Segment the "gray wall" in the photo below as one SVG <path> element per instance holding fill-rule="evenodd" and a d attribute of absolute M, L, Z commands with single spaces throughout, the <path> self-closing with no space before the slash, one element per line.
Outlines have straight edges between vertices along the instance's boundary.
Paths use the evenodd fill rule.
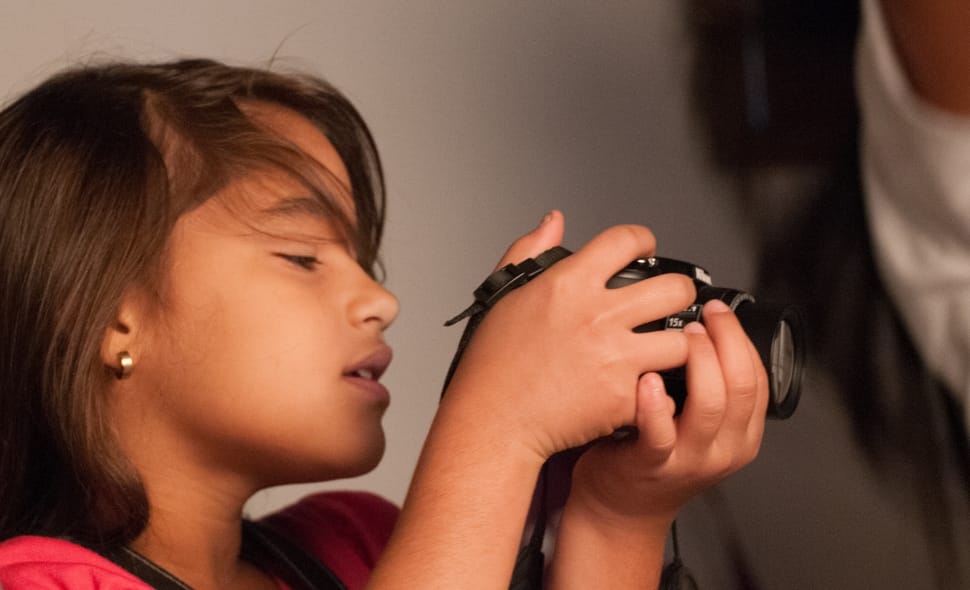
<path fill-rule="evenodd" d="M 380 468 L 357 481 L 330 483 L 327 487 L 364 487 L 401 501 L 461 328 L 441 328 L 442 321 L 469 303 L 470 294 L 512 239 L 533 226 L 552 207 L 566 211 L 568 246 L 577 247 L 608 225 L 625 221 L 650 225 L 658 235 L 661 253 L 705 264 L 720 284 L 747 288 L 752 270 L 752 243 L 726 183 L 711 172 L 704 161 L 703 135 L 693 127 L 686 94 L 691 51 L 677 0 L 637 2 L 521 2 L 505 1 L 313 2 L 306 0 L 180 2 L 44 1 L 15 3 L 0 3 L 0 96 L 8 99 L 62 66 L 105 55 L 149 59 L 200 54 L 250 64 L 272 57 L 326 76 L 348 93 L 371 124 L 386 161 L 390 205 L 384 254 L 390 287 L 402 301 L 402 314 L 387 335 L 397 357 L 386 378 L 394 400 L 385 421 L 390 447 Z M 288 501 L 308 488 L 297 486 L 261 493 L 248 507 L 256 515 Z"/>

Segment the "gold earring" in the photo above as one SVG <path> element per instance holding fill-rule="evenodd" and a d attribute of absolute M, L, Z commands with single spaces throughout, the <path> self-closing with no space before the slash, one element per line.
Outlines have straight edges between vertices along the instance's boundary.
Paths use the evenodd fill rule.
<path fill-rule="evenodd" d="M 116 376 L 119 380 L 128 378 L 131 374 L 133 369 L 134 363 L 133 359 L 127 351 L 123 351 L 118 354 L 119 367 L 116 371 Z"/>

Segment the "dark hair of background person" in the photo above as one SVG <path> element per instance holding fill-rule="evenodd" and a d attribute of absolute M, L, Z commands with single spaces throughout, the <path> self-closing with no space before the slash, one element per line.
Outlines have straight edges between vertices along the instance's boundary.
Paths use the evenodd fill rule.
<path fill-rule="evenodd" d="M 865 217 L 858 150 L 858 116 L 853 86 L 853 62 L 859 18 L 859 3 L 840 0 L 692 0 L 688 13 L 696 54 L 692 97 L 710 142 L 712 162 L 736 180 L 742 208 L 751 216 L 772 208 L 765 200 L 786 195 L 757 195 L 755 178 L 766 171 L 806 169 L 814 176 L 817 188 L 759 229 L 762 238 L 755 293 L 767 299 L 795 303 L 805 309 L 809 335 L 809 371 L 828 374 L 851 421 L 856 441 L 879 475 L 918 505 L 939 585 L 954 570 L 956 552 L 968 550 L 954 545 L 953 502 L 970 502 L 970 454 L 961 410 L 921 361 L 877 272 Z M 953 499 L 944 484 L 945 472 L 957 473 L 962 483 L 962 496 Z"/>
<path fill-rule="evenodd" d="M 354 107 L 338 91 L 319 78 L 229 66 L 208 60 L 186 60 L 167 63 L 89 65 L 58 74 L 8 105 L 0 114 L 0 472 L 0 540 L 22 534 L 68 537 L 85 545 L 104 546 L 129 542 L 145 528 L 149 511 L 146 493 L 135 470 L 120 450 L 107 417 L 107 395 L 114 373 L 101 360 L 100 350 L 105 333 L 116 322 L 118 306 L 127 289 L 138 288 L 150 295 L 160 310 L 165 304 L 162 287 L 165 245 L 178 217 L 235 179 L 255 171 L 277 170 L 296 178 L 316 197 L 351 241 L 363 267 L 373 272 L 383 226 L 384 188 L 381 166 L 370 132 Z M 343 210 L 325 169 L 272 130 L 259 127 L 240 110 L 240 101 L 264 101 L 294 110 L 314 123 L 330 139 L 348 169 L 356 212 L 353 221 Z"/>

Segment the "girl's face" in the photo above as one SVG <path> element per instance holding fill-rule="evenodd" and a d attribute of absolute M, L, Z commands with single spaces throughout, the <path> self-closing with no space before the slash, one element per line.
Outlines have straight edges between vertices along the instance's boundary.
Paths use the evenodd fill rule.
<path fill-rule="evenodd" d="M 196 469 L 203 473 L 226 473 L 248 479 L 255 486 L 336 478 L 364 473 L 374 467 L 385 449 L 381 420 L 390 398 L 378 381 L 391 359 L 382 335 L 399 310 L 397 300 L 362 269 L 340 232 L 302 185 L 284 175 L 263 173 L 239 180 L 178 220 L 168 248 L 168 271 L 162 291 L 165 304 L 143 336 L 132 377 L 125 384 L 136 391 L 122 392 L 136 401 L 119 401 L 123 445 L 141 469 Z M 265 104 L 248 104 L 245 110 L 253 118 L 283 135 L 321 163 L 345 187 L 350 186 L 346 171 L 333 146 L 312 124 L 294 112 Z M 354 211 L 347 196 L 347 211 Z"/>

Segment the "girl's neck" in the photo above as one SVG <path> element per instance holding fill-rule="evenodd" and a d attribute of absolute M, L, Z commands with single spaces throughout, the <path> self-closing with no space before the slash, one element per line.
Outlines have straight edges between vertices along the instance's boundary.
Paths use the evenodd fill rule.
<path fill-rule="evenodd" d="M 228 469 L 222 469 L 195 445 L 188 442 L 163 420 L 149 421 L 128 418 L 140 416 L 139 409 L 122 405 L 135 403 L 124 397 L 116 410 L 123 449 L 136 468 L 147 493 L 150 509 L 148 527 L 129 545 L 133 550 L 197 590 L 232 588 L 278 588 L 268 577 L 239 557 L 242 536 L 241 527 L 243 505 L 259 487 L 258 483 Z"/>
<path fill-rule="evenodd" d="M 196 590 L 235 588 L 277 588 L 276 584 L 265 574 L 240 558 L 242 506 L 251 493 L 244 486 L 215 481 L 213 476 L 187 477 L 171 477 L 172 474 L 142 472 L 151 507 L 149 524 L 140 536 L 131 544 L 131 548 L 185 582 Z"/>
<path fill-rule="evenodd" d="M 195 590 L 212 590 L 229 588 L 278 590 L 278 586 L 268 575 L 239 557 L 241 540 L 241 517 L 237 514 L 233 517 L 181 513 L 154 505 L 150 524 L 142 534 L 131 544 L 131 548 L 188 585 Z"/>

